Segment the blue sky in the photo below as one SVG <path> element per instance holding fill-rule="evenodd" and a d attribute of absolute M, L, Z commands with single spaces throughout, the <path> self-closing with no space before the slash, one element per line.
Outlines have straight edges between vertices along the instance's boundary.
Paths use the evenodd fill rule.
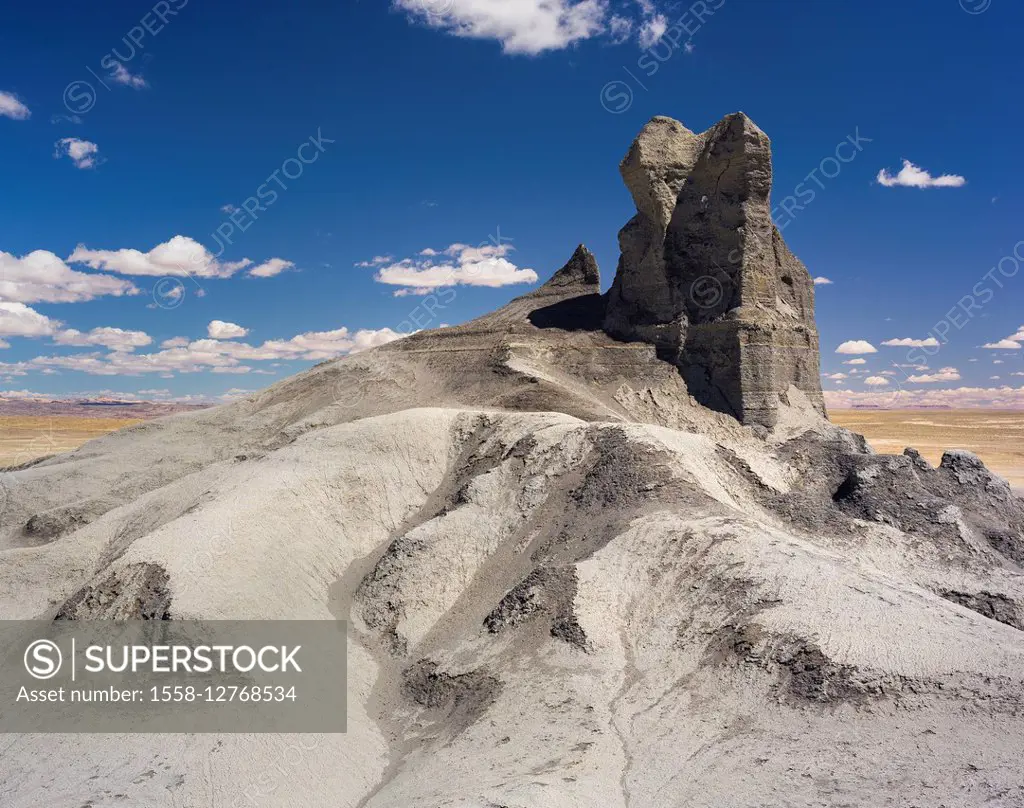
<path fill-rule="evenodd" d="M 1016 269 L 1024 258 L 1019 41 L 1024 7 L 1010 0 L 870 0 L 853 3 L 717 0 L 694 3 L 645 0 L 413 0 L 342 2 L 110 2 L 102 4 L 19 4 L 3 11 L 4 48 L 0 48 L 0 189 L 0 395 L 64 395 L 102 391 L 148 397 L 216 400 L 267 385 L 326 358 L 380 343 L 412 328 L 462 322 L 542 283 L 584 242 L 598 255 L 606 287 L 615 273 L 618 230 L 635 212 L 616 169 L 637 131 L 654 115 L 669 115 L 700 132 L 734 110 L 746 111 L 774 140 L 776 218 L 789 244 L 818 279 L 818 313 L 826 387 L 833 402 L 1024 406 L 1024 275 Z M 922 345 L 885 346 L 903 338 Z"/>

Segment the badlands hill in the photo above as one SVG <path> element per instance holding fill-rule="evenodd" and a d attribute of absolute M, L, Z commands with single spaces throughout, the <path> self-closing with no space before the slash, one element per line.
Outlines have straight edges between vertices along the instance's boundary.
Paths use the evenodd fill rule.
<path fill-rule="evenodd" d="M 951 452 L 933 469 L 916 454 L 875 456 L 862 439 L 827 422 L 820 395 L 812 284 L 764 212 L 772 182 L 769 140 L 748 118 L 735 114 L 700 136 L 663 117 L 645 127 L 622 166 L 639 211 L 622 232 L 623 256 L 611 293 L 601 296 L 597 264 L 582 246 L 546 285 L 485 317 L 319 366 L 243 402 L 145 423 L 4 476 L 0 615 L 4 618 L 349 619 L 349 734 L 325 736 L 13 736 L 4 741 L 0 801 L 4 806 L 321 806 L 361 808 L 735 808 L 773 806 L 1024 806 L 1024 504 L 971 454 Z"/>

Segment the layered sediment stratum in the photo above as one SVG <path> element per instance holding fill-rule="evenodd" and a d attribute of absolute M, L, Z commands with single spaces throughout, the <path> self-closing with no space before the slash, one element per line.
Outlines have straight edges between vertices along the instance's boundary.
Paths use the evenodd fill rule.
<path fill-rule="evenodd" d="M 637 206 L 637 215 L 620 231 L 621 260 L 608 300 L 606 329 L 615 336 L 657 344 L 660 356 L 680 367 L 691 393 L 707 406 L 731 413 L 745 424 L 776 425 L 780 400 L 785 400 L 791 386 L 798 388 L 816 408 L 822 409 L 818 337 L 813 315 L 814 289 L 810 273 L 786 246 L 771 217 L 772 158 L 769 138 L 744 113 L 735 113 L 700 135 L 671 118 L 657 117 L 644 127 L 621 164 L 621 172 Z"/>
<path fill-rule="evenodd" d="M 877 456 L 860 437 L 828 423 L 820 408 L 810 285 L 766 218 L 767 139 L 742 116 L 732 116 L 700 137 L 658 118 L 641 135 L 624 168 L 641 213 L 623 233 L 623 258 L 611 295 L 602 295 L 597 263 L 584 246 L 544 286 L 471 323 L 419 333 L 381 348 L 326 363 L 231 405 L 151 421 L 92 442 L 75 451 L 0 474 L 0 619 L 348 619 L 348 734 L 316 736 L 14 736 L 5 741 L 0 787 L 3 808 L 118 805 L 431 808 L 769 808 L 1024 805 L 1024 504 L 972 454 L 950 451 L 934 469 L 915 452 Z M 686 288 L 718 261 L 723 299 L 702 310 Z"/>

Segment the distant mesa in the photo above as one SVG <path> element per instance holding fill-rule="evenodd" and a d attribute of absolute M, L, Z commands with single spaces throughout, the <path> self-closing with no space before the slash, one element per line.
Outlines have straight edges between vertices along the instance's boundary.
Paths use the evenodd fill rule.
<path fill-rule="evenodd" d="M 146 419 L 206 408 L 210 405 L 169 402 L 134 400 L 96 399 L 51 399 L 43 397 L 15 398 L 4 398 L 0 395 L 0 416 L 31 417 L 56 416 Z"/>
<path fill-rule="evenodd" d="M 121 406 L 126 407 L 138 406 L 141 402 L 135 401 L 111 400 L 81 400 L 77 402 L 80 406 L 107 407 Z"/>

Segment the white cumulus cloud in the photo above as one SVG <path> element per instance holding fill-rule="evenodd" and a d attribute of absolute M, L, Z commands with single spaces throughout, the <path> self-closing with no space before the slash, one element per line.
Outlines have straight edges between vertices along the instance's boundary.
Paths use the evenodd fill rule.
<path fill-rule="evenodd" d="M 882 342 L 883 346 L 896 347 L 921 348 L 926 347 L 939 347 L 940 343 L 933 336 L 925 339 L 902 338 L 898 339 L 892 339 Z"/>
<path fill-rule="evenodd" d="M 144 332 L 128 330 L 114 327 L 98 327 L 86 332 L 73 329 L 62 329 L 61 322 L 48 317 L 22 303 L 0 302 L 0 335 L 7 337 L 15 336 L 32 338 L 51 337 L 54 344 L 79 347 L 96 346 L 103 347 L 115 352 L 132 351 L 139 347 L 144 347 L 152 342 L 152 338 Z"/>
<path fill-rule="evenodd" d="M 8 302 L 0 302 L 0 336 L 21 336 L 32 337 L 47 336 L 53 333 L 59 327 L 59 323 L 27 306 L 22 303 Z"/>
<path fill-rule="evenodd" d="M 872 386 L 888 386 L 890 383 L 888 379 L 882 376 L 869 376 L 864 381 L 865 385 Z"/>
<path fill-rule="evenodd" d="M 0 116 L 7 117 L 16 120 L 24 120 L 30 117 L 31 113 L 29 109 L 16 95 L 11 92 L 5 91 L 0 91 Z"/>
<path fill-rule="evenodd" d="M 96 143 L 78 138 L 68 137 L 55 142 L 55 157 L 68 156 L 77 168 L 82 169 L 94 168 L 97 164 L 99 148 Z"/>
<path fill-rule="evenodd" d="M 1019 342 L 1008 338 L 993 343 L 989 343 L 982 346 L 984 349 L 997 350 L 1021 350 L 1022 346 Z"/>
<path fill-rule="evenodd" d="M 110 275 L 80 272 L 70 268 L 53 252 L 37 250 L 21 257 L 0 251 L 0 301 L 27 303 L 66 303 L 87 301 L 105 295 L 118 296 L 139 294 L 139 290 L 130 282 Z"/>
<path fill-rule="evenodd" d="M 404 335 L 388 328 L 351 331 L 347 327 L 330 331 L 302 333 L 289 339 L 269 340 L 257 346 L 239 341 L 204 338 L 191 341 L 180 338 L 164 341 L 159 351 L 146 354 L 132 353 L 133 344 L 142 344 L 150 338 L 140 332 L 121 332 L 117 329 L 95 329 L 87 335 L 72 331 L 64 332 L 63 344 L 86 345 L 105 345 L 110 351 L 36 357 L 24 362 L 0 363 L 0 375 L 24 375 L 29 371 L 44 372 L 58 369 L 102 376 L 134 376 L 154 374 L 167 379 L 178 373 L 265 374 L 274 372 L 253 368 L 255 363 L 285 360 L 322 361 L 360 352 L 399 339 Z M 58 324 L 44 323 L 38 326 L 42 331 L 52 331 Z"/>
<path fill-rule="evenodd" d="M 394 7 L 433 27 L 459 37 L 497 40 L 506 53 L 533 55 L 564 48 L 577 42 L 597 36 L 606 30 L 608 0 L 393 0 Z"/>
<path fill-rule="evenodd" d="M 961 375 L 957 369 L 952 367 L 945 367 L 933 374 L 913 375 L 908 377 L 907 381 L 912 383 L 921 384 L 927 384 L 957 381 L 961 379 Z"/>
<path fill-rule="evenodd" d="M 538 275 L 533 269 L 519 268 L 505 257 L 513 249 L 508 245 L 484 245 L 477 248 L 462 244 L 453 244 L 436 257 L 420 255 L 414 259 L 407 259 L 381 267 L 375 275 L 375 280 L 384 284 L 402 287 L 394 295 L 426 294 L 436 289 L 461 285 L 496 288 L 511 285 L 538 282 Z"/>
<path fill-rule="evenodd" d="M 865 340 L 853 340 L 844 342 L 836 349 L 836 353 L 852 355 L 861 354 L 870 354 L 877 353 L 877 349 L 872 344 Z"/>
<path fill-rule="evenodd" d="M 883 168 L 877 176 L 878 183 L 885 187 L 909 187 L 918 188 L 961 187 L 966 184 L 966 180 L 963 176 L 955 175 L 942 175 L 938 177 L 933 177 L 926 171 L 915 165 L 908 160 L 904 159 L 902 168 L 898 174 L 894 175 L 890 174 L 888 170 Z"/>
<path fill-rule="evenodd" d="M 257 277 L 271 277 L 290 267 L 294 263 L 275 257 L 255 267 L 254 262 L 247 258 L 232 262 L 221 262 L 202 245 L 190 237 L 177 235 L 146 252 L 128 248 L 113 250 L 94 250 L 80 244 L 68 259 L 68 263 L 82 263 L 94 269 L 103 269 L 123 275 L 162 277 L 183 277 L 228 278 L 247 268 L 250 275 Z"/>
<path fill-rule="evenodd" d="M 247 274 L 251 277 L 267 278 L 276 276 L 289 269 L 295 266 L 294 262 L 278 258 L 273 258 L 265 262 L 248 270 Z"/>
<path fill-rule="evenodd" d="M 92 346 L 100 346 L 105 347 L 115 352 L 129 352 L 152 343 L 152 339 L 146 332 L 127 330 L 114 327 L 98 327 L 84 333 L 75 329 L 68 329 L 55 334 L 52 341 L 56 344 L 81 347 Z"/>
<path fill-rule="evenodd" d="M 233 323 L 218 320 L 214 320 L 209 323 L 207 331 L 209 337 L 213 339 L 224 340 L 240 338 L 245 337 L 249 333 L 248 329 Z"/>

